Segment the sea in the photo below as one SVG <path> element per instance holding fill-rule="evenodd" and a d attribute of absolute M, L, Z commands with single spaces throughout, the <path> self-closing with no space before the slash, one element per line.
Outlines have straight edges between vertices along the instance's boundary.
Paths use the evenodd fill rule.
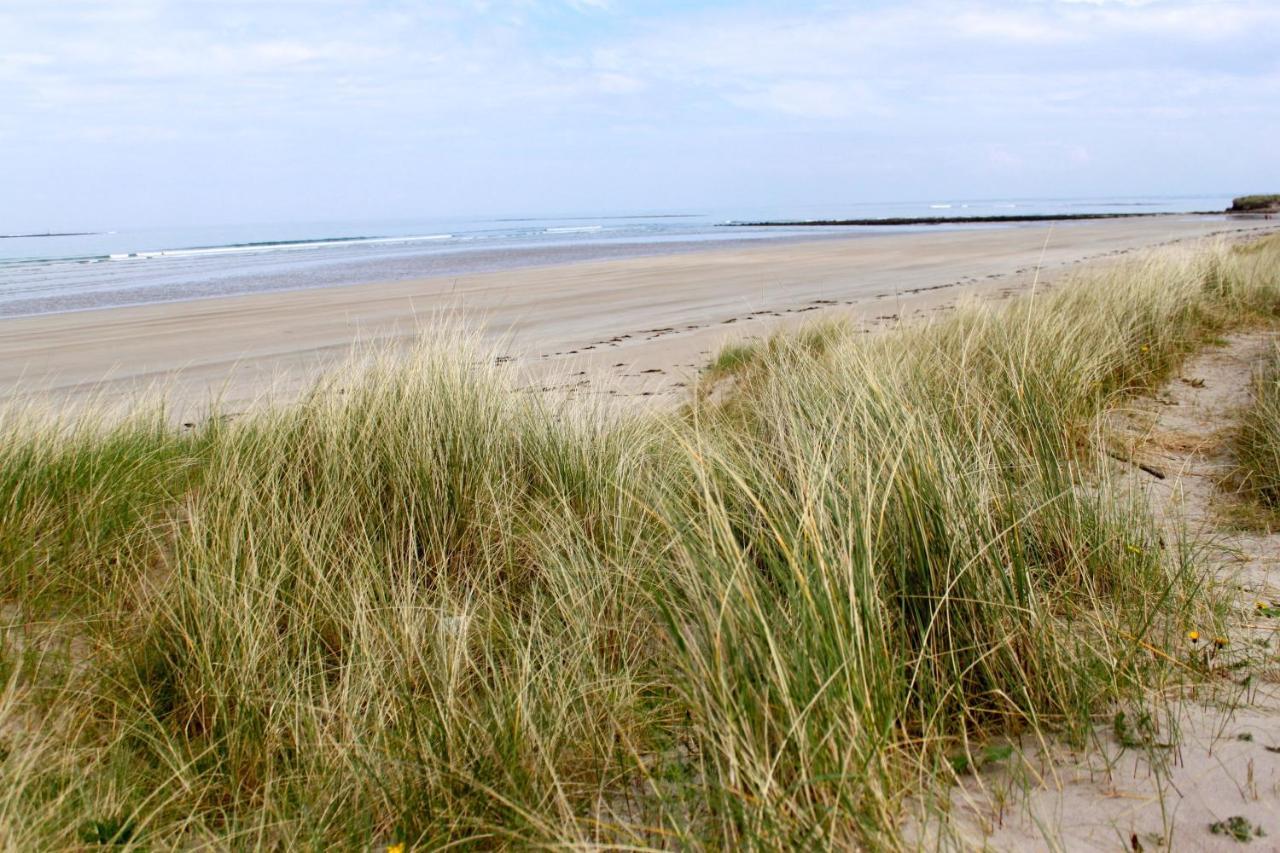
<path fill-rule="evenodd" d="M 675 253 L 752 242 L 809 240 L 860 234 L 947 229 L 1021 227 L 1012 223 L 965 224 L 964 217 L 1099 213 L 1177 213 L 1226 209 L 1230 195 L 1173 197 L 944 200 L 913 202 L 835 204 L 712 211 L 661 211 L 545 216 L 539 215 L 187 227 L 122 228 L 81 234 L 0 236 L 0 316 L 18 316 L 215 297 L 227 295 L 459 275 L 572 262 Z M 956 219 L 939 225 L 752 227 L 745 222 L 915 218 Z"/>

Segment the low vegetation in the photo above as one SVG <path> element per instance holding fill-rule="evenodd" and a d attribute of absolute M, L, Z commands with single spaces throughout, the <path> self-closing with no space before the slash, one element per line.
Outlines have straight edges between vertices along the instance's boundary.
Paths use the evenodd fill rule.
<path fill-rule="evenodd" d="M 1259 194 L 1234 198 L 1230 211 L 1235 212 L 1273 212 L 1280 211 L 1280 194 Z"/>
<path fill-rule="evenodd" d="M 680 411 L 621 418 L 509 391 L 510 376 L 466 340 L 360 361 L 295 404 L 179 430 L 157 411 L 119 423 L 61 422 L 10 412 L 0 447 L 0 574 L 7 625 L 0 650 L 0 844 L 15 849 L 119 842 L 143 847 L 612 845 L 650 847 L 896 846 L 909 797 L 1008 756 L 1010 738 L 1026 730 L 1076 740 L 1154 687 L 1186 675 L 1165 652 L 1209 607 L 1201 573 L 1174 543 L 1163 543 L 1140 501 L 1111 479 L 1094 428 L 1107 405 L 1155 384 L 1210 335 L 1280 308 L 1280 242 L 1243 252 L 1224 248 L 1154 256 L 996 307 L 972 305 L 936 323 L 871 337 L 832 325 L 734 350 L 715 361 L 722 392 L 698 394 Z"/>

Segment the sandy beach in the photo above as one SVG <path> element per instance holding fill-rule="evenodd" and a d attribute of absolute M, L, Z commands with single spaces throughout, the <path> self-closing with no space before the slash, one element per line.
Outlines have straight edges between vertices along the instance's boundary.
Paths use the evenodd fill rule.
<path fill-rule="evenodd" d="M 1058 278 L 1073 267 L 1160 245 L 1275 230 L 1273 222 L 1188 217 L 1105 221 L 980 230 L 871 235 L 574 264 L 397 283 L 371 283 L 0 320 L 0 397 L 35 395 L 61 405 L 93 397 L 108 402 L 126 401 L 145 391 L 165 390 L 178 418 L 195 418 L 218 396 L 225 410 L 239 410 L 267 392 L 287 396 L 360 342 L 408 341 L 451 316 L 478 330 L 525 371 L 531 387 L 567 388 L 577 394 L 616 398 L 676 394 L 715 348 L 730 338 L 758 335 L 830 312 L 850 313 L 870 325 L 886 325 L 944 307 L 965 296 L 1003 296 L 1026 286 L 1039 271 L 1040 281 Z"/>

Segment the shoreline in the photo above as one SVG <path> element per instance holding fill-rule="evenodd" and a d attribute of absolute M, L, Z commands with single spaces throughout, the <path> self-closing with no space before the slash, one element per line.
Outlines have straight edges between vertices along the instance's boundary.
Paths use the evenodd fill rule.
<path fill-rule="evenodd" d="M 981 217 L 891 218 L 876 210 L 877 219 L 816 220 L 791 227 L 725 227 L 724 223 L 706 222 L 686 231 L 677 229 L 640 233 L 627 224 L 614 232 L 598 223 L 586 229 L 605 228 L 600 234 L 546 238 L 545 234 L 575 228 L 543 229 L 544 222 L 528 234 L 491 234 L 466 223 L 425 223 L 399 235 L 373 224 L 334 236 L 325 229 L 274 233 L 176 233 L 163 237 L 71 241 L 49 257 L 31 240 L 23 256 L 0 260 L 6 285 L 0 293 L 0 318 L 269 292 L 280 292 L 372 282 L 412 281 L 435 277 L 521 270 L 541 266 L 733 249 L 767 243 L 782 244 L 917 231 L 991 230 L 1032 227 L 1052 221 L 1071 223 L 1071 219 L 1037 219 L 1038 215 Z M 873 227 L 812 227 L 829 222 L 865 222 Z M 1079 217 L 1076 226 L 1090 221 L 1086 214 L 1066 214 Z M 489 223 L 499 230 L 512 226 Z"/>
<path fill-rule="evenodd" d="M 44 238 L 66 237 L 81 236 L 96 236 L 104 232 L 46 232 L 42 233 L 10 234 L 0 234 L 0 239 L 21 239 Z"/>
<path fill-rule="evenodd" d="M 247 274 L 238 276 L 210 275 L 204 278 L 158 284 L 144 280 L 103 291 L 93 287 L 79 293 L 19 296 L 0 304 L 0 323 L 12 320 L 256 296 L 284 295 L 348 287 L 380 286 L 489 275 L 521 275 L 534 270 L 724 252 L 768 250 L 799 245 L 930 234 L 1002 233 L 1002 228 L 974 229 L 955 218 L 944 218 L 938 229 L 877 219 L 891 228 L 848 231 L 797 228 L 801 233 L 762 236 L 770 228 L 788 223 L 754 223 L 760 237 L 714 237 L 537 247 L 511 246 L 468 251 L 455 250 L 403 258 L 380 258 L 361 260 L 338 260 L 279 273 Z M 1087 225 L 1092 220 L 1190 216 L 1191 214 L 1152 214 L 1078 215 L 1078 224 Z M 1053 217 L 1042 221 L 1032 218 L 1022 222 L 984 224 L 1033 227 L 1063 221 Z M 1226 225 L 1234 219 L 1223 218 L 1204 221 Z M 822 226 L 830 223 L 816 221 L 799 225 Z M 149 263 L 151 259 L 137 258 L 125 262 Z"/>
<path fill-rule="evenodd" d="M 1227 217 L 1231 211 L 1188 211 L 1176 212 L 1045 214 L 1023 214 L 960 216 L 898 217 L 863 219 L 795 220 L 729 222 L 722 225 L 740 227 L 838 227 L 842 226 L 871 227 L 924 225 L 1041 223 L 1169 217 Z"/>
<path fill-rule="evenodd" d="M 401 281 L 331 286 L 0 319 L 0 397 L 41 401 L 57 409 L 93 401 L 120 404 L 161 388 L 168 396 L 176 419 L 195 420 L 218 398 L 223 407 L 248 407 L 265 396 L 286 397 L 299 393 L 325 369 L 370 343 L 406 345 L 446 320 L 461 321 L 516 362 L 525 385 L 615 403 L 648 405 L 677 397 L 720 345 L 730 338 L 758 337 L 823 316 L 850 316 L 875 328 L 941 310 L 963 297 L 1000 298 L 1088 264 L 1171 243 L 1276 231 L 1275 223 L 1182 222 L 1147 218 L 1024 228 L 890 233 L 749 244 L 695 251 Z"/>
<path fill-rule="evenodd" d="M 462 251 L 454 250 L 402 259 L 393 258 L 353 261 L 335 261 L 280 276 L 267 274 L 232 277 L 212 276 L 200 281 L 179 282 L 163 287 L 141 284 L 114 288 L 105 295 L 118 301 L 100 301 L 104 294 L 96 292 L 75 295 L 28 297 L 0 304 L 0 323 L 18 319 L 161 305 L 172 305 L 219 299 L 286 294 L 349 287 L 375 286 L 506 273 L 519 275 L 529 270 L 695 254 L 855 239 L 863 235 L 843 233 L 813 233 L 758 237 L 700 238 L 538 247 L 514 246 Z M 150 262 L 148 258 L 128 258 L 125 262 Z"/>

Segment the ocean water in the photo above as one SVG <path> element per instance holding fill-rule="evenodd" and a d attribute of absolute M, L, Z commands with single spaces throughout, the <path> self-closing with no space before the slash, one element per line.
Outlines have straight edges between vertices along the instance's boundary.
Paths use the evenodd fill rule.
<path fill-rule="evenodd" d="M 274 224 L 176 228 L 118 229 L 83 235 L 8 237 L 0 240 L 0 317 L 201 298 L 233 294 L 455 275 L 576 261 L 672 253 L 746 241 L 791 241 L 837 235 L 946 228 L 1006 228 L 1008 224 L 969 224 L 848 228 L 751 228 L 734 222 L 1088 213 L 1186 212 L 1225 209 L 1229 196 L 1159 197 L 1155 198 L 951 200 L 631 215 L 521 216 L 443 220 Z"/>

